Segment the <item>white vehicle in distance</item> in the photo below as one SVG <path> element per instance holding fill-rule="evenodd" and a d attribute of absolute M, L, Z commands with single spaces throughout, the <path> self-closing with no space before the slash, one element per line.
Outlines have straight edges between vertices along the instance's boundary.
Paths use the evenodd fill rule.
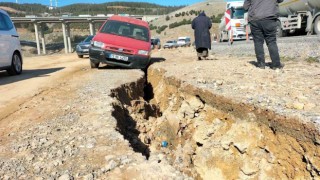
<path fill-rule="evenodd" d="M 22 54 L 21 47 L 18 34 L 12 21 L 11 20 L 9 15 L 5 11 L 0 9 L 0 70 L 5 70 L 11 75 L 16 75 L 21 74 L 23 61 L 22 60 Z"/>
<path fill-rule="evenodd" d="M 175 40 L 168 40 L 170 41 L 165 41 L 167 42 L 163 45 L 163 49 L 169 48 L 169 49 L 173 48 L 177 48 L 178 46 L 177 41 Z"/>
<path fill-rule="evenodd" d="M 190 47 L 191 46 L 191 42 L 190 37 L 179 37 L 177 43 L 178 46 L 181 47 L 188 47 L 186 46 Z"/>

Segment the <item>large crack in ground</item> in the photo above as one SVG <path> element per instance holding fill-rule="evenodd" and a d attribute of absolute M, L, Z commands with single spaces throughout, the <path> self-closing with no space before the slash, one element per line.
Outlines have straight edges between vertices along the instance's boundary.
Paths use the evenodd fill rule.
<path fill-rule="evenodd" d="M 141 79 L 137 82 L 121 86 L 112 92 L 112 96 L 118 99 L 114 106 L 113 116 L 118 120 L 117 129 L 130 143 L 134 151 L 142 153 L 147 159 L 153 155 L 159 155 L 159 163 L 161 167 L 161 159 L 165 159 L 178 170 L 196 179 L 246 179 L 250 178 L 269 179 L 311 179 L 320 177 L 320 149 L 312 133 L 306 124 L 300 124 L 293 119 L 284 119 L 273 112 L 253 108 L 250 112 L 246 105 L 240 105 L 236 103 L 202 91 L 190 85 L 184 85 L 178 80 L 172 77 L 165 77 L 164 70 L 150 68 L 147 80 Z M 301 128 L 299 132 L 294 131 Z"/>

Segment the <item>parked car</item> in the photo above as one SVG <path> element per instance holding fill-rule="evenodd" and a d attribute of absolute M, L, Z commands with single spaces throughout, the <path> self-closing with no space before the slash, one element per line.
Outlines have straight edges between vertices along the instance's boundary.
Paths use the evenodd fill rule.
<path fill-rule="evenodd" d="M 178 46 L 177 41 L 175 40 L 170 40 L 166 42 L 163 46 L 164 50 L 166 48 L 177 48 Z"/>
<path fill-rule="evenodd" d="M 190 47 L 191 45 L 191 41 L 190 37 L 179 37 L 177 43 L 179 47 L 188 47 L 186 46 Z"/>
<path fill-rule="evenodd" d="M 78 44 L 77 44 L 76 48 L 76 52 L 79 58 L 83 58 L 84 55 L 89 55 L 89 48 L 91 44 L 91 40 L 92 40 L 94 36 L 92 35 L 87 36 L 83 41 L 82 41 Z"/>
<path fill-rule="evenodd" d="M 16 75 L 21 74 L 22 70 L 22 64 L 23 64 L 21 47 L 18 34 L 15 27 L 10 18 L 10 17 L 6 11 L 0 9 L 0 70 L 5 70 L 11 75 Z"/>
<path fill-rule="evenodd" d="M 125 67 L 130 68 L 144 69 L 149 65 L 150 61 L 150 55 L 151 49 L 150 42 L 150 31 L 148 23 L 144 21 L 129 17 L 115 15 L 106 20 L 92 40 L 91 46 L 89 49 L 89 53 L 91 68 L 98 68 L 100 63 L 104 63 L 108 65 Z"/>
<path fill-rule="evenodd" d="M 153 50 L 156 46 L 158 50 L 159 49 L 161 48 L 161 42 L 159 38 L 151 38 L 151 47 Z"/>

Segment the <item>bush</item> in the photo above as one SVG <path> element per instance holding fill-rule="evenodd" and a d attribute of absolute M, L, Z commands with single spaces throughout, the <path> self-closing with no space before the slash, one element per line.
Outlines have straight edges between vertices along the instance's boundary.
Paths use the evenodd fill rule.
<path fill-rule="evenodd" d="M 157 29 L 157 26 L 155 26 L 152 24 L 149 25 L 150 30 L 154 30 Z"/>
<path fill-rule="evenodd" d="M 188 24 L 191 24 L 192 22 L 192 21 L 190 18 L 189 20 L 183 19 L 182 21 L 178 22 L 176 22 L 169 24 L 169 28 L 172 29 L 176 27 Z"/>
<path fill-rule="evenodd" d="M 169 26 L 166 25 L 164 25 L 160 27 L 159 26 L 156 32 L 159 34 L 163 31 Z"/>
<path fill-rule="evenodd" d="M 170 20 L 170 17 L 167 15 L 165 19 L 166 19 L 166 21 Z"/>

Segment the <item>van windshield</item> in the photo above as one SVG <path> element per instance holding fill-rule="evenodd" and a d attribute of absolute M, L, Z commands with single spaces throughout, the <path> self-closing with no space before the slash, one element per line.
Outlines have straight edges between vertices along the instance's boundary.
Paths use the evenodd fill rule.
<path fill-rule="evenodd" d="M 117 35 L 131 38 L 144 41 L 149 42 L 149 32 L 147 28 L 142 26 L 137 25 L 130 23 L 112 20 L 108 20 L 104 25 L 102 28 L 100 32 L 104 33 Z"/>

